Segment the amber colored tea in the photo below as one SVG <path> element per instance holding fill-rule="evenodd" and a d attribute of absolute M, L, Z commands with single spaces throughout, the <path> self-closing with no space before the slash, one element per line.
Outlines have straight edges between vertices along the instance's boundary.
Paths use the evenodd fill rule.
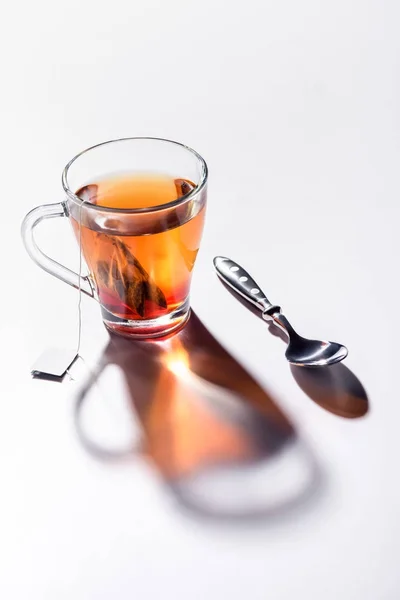
<path fill-rule="evenodd" d="M 189 215 L 186 219 L 170 218 L 164 223 L 157 220 L 157 212 L 154 217 L 155 226 L 137 235 L 104 233 L 93 224 L 83 223 L 79 234 L 79 225 L 75 219 L 71 219 L 77 239 L 81 239 L 82 252 L 96 285 L 100 303 L 117 318 L 141 320 L 153 319 L 171 312 L 181 305 L 188 297 L 192 271 L 198 251 L 203 227 L 205 210 L 203 207 L 197 214 Z M 91 183 L 75 192 L 81 199 L 92 204 L 117 209 L 147 208 L 167 204 L 187 194 L 195 188 L 194 184 L 188 180 L 159 175 L 120 175 Z"/>

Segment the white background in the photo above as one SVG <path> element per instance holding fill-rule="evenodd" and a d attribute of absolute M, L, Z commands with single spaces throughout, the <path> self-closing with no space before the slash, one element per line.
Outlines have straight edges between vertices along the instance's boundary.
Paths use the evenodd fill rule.
<path fill-rule="evenodd" d="M 2 480 L 0 500 L 0 596 L 8 600 L 217 599 L 397 600 L 400 586 L 399 392 L 397 351 L 399 294 L 398 255 L 400 129 L 399 32 L 400 5 L 394 0 L 280 1 L 165 0 L 34 2 L 21 1 L 2 9 L 0 44 L 2 89 L 0 100 L 2 226 L 0 458 Z M 29 366 L 47 345 L 73 345 L 76 335 L 76 292 L 33 266 L 22 247 L 18 231 L 24 214 L 34 205 L 62 200 L 60 176 L 64 164 L 81 149 L 106 139 L 134 135 L 161 136 L 188 143 L 205 157 L 210 168 L 208 220 L 193 285 L 192 304 L 205 325 L 269 391 L 313 450 L 327 481 L 326 490 L 313 503 L 282 518 L 270 518 L 251 526 L 211 523 L 180 513 L 144 459 L 111 465 L 95 461 L 84 452 L 73 431 L 72 409 L 77 383 L 57 384 L 30 381 Z M 224 290 L 211 270 L 214 254 L 230 255 L 250 269 L 273 301 L 279 302 L 302 333 L 343 341 L 351 350 L 346 364 L 365 385 L 371 408 L 362 420 L 346 420 L 321 409 L 298 388 L 285 361 L 283 344 Z M 40 229 L 42 247 L 71 265 L 78 260 L 66 222 L 49 222 Z M 107 339 L 95 304 L 84 301 L 83 348 L 89 361 L 99 355 Z"/>

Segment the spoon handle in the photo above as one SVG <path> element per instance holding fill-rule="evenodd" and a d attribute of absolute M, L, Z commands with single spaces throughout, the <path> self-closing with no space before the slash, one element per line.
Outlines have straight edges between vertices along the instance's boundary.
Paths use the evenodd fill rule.
<path fill-rule="evenodd" d="M 229 258 L 218 256 L 213 261 L 217 273 L 224 283 L 228 285 L 249 302 L 257 307 L 261 311 L 270 315 L 280 312 L 280 307 L 271 303 L 253 278 L 239 265 Z"/>

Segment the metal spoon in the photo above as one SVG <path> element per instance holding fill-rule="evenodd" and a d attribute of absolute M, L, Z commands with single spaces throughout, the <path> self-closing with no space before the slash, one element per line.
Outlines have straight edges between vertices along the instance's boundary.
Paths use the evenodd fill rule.
<path fill-rule="evenodd" d="M 262 319 L 273 323 L 287 335 L 289 340 L 285 355 L 288 361 L 292 364 L 300 366 L 314 367 L 330 365 L 341 361 L 347 356 L 348 352 L 347 348 L 340 344 L 333 342 L 307 339 L 297 334 L 287 319 L 282 313 L 279 306 L 271 304 L 261 289 L 251 277 L 240 265 L 225 257 L 218 256 L 214 258 L 214 265 L 218 275 L 224 282 L 249 302 L 258 308 L 262 313 Z"/>

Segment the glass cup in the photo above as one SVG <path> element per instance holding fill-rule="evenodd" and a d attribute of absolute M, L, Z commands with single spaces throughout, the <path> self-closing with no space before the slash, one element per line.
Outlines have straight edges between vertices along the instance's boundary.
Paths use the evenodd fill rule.
<path fill-rule="evenodd" d="M 22 225 L 22 237 L 29 255 L 43 269 L 99 301 L 105 326 L 113 332 L 128 336 L 147 338 L 165 335 L 182 326 L 189 316 L 189 295 L 192 272 L 199 248 L 204 223 L 207 189 L 207 164 L 197 152 L 179 143 L 159 138 L 123 138 L 102 143 L 85 150 L 73 158 L 66 166 L 62 175 L 62 183 L 66 197 L 63 202 L 36 207 L 27 214 Z M 41 220 L 68 216 L 88 269 L 88 274 L 83 276 L 58 263 L 40 250 L 34 239 L 34 229 Z"/>

